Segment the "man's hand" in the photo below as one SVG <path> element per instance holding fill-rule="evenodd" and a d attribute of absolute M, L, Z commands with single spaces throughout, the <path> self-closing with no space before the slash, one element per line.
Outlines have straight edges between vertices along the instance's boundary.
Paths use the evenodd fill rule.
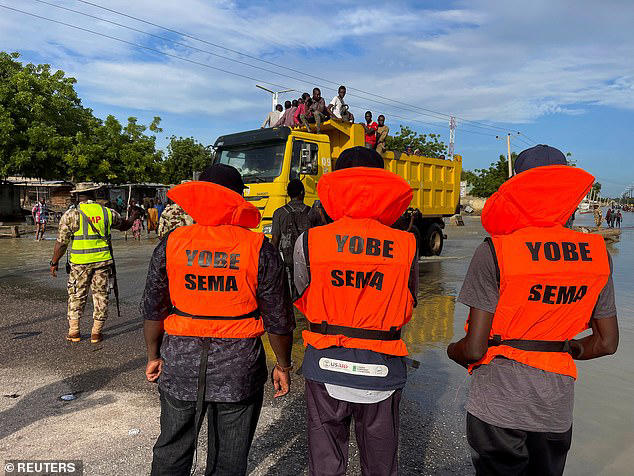
<path fill-rule="evenodd" d="M 289 371 L 284 371 L 280 369 L 276 366 L 273 370 L 271 376 L 272 381 L 275 391 L 274 398 L 282 397 L 289 393 L 291 381 L 290 375 Z"/>
<path fill-rule="evenodd" d="M 149 360 L 147 364 L 145 373 L 146 375 L 146 379 L 150 382 L 156 382 L 161 374 L 163 365 L 163 361 L 162 357 L 157 359 Z"/>
<path fill-rule="evenodd" d="M 53 277 L 57 277 L 57 275 L 58 265 L 51 265 L 50 268 L 50 275 Z"/>

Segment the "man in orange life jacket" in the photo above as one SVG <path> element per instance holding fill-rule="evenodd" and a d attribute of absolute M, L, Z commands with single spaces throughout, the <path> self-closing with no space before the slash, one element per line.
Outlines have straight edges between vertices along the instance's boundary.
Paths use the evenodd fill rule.
<path fill-rule="evenodd" d="M 238 171 L 229 165 L 216 164 L 204 171 L 199 181 L 179 185 L 168 192 L 168 196 L 188 213 L 197 223 L 172 230 L 156 247 L 151 260 L 141 308 L 148 359 L 146 375 L 149 382 L 159 381 L 161 408 L 161 432 L 153 450 L 152 475 L 189 475 L 204 413 L 208 414 L 208 449 L 206 474 L 245 475 L 247 459 L 263 400 L 263 390 L 267 377 L 266 360 L 260 336 L 266 331 L 278 362 L 271 373 L 276 397 L 288 394 L 290 384 L 292 333 L 295 326 L 284 265 L 277 251 L 263 235 L 247 230 L 257 226 L 260 220 L 260 212 L 242 197 L 244 185 Z"/>
<path fill-rule="evenodd" d="M 565 156 L 558 150 L 543 144 L 521 152 L 515 163 L 516 176 L 507 181 L 487 202 L 482 214 L 483 227 L 492 235 L 475 251 L 458 300 L 470 307 L 465 337 L 446 349 L 450 358 L 469 369 L 472 374 L 467 404 L 467 437 L 472 450 L 472 459 L 478 475 L 562 475 L 571 441 L 574 382 L 577 375 L 574 360 L 587 360 L 614 353 L 618 344 L 618 331 L 610 257 L 601 235 L 578 233 L 564 226 L 592 185 L 595 178 L 581 169 L 567 166 Z M 588 327 L 592 327 L 592 335 L 578 339 L 573 338 Z"/>
<path fill-rule="evenodd" d="M 383 160 L 377 152 L 360 146 L 344 151 L 336 163 L 333 172 L 322 177 L 318 185 L 318 193 L 325 210 L 335 222 L 310 229 L 297 239 L 294 256 L 295 284 L 300 297 L 295 304 L 307 317 L 310 327 L 302 333 L 306 348 L 302 369 L 306 381 L 309 469 L 311 475 L 345 475 L 347 466 L 350 419 L 354 418 L 363 475 L 396 475 L 398 471 L 397 451 L 400 397 L 407 378 L 405 360 L 407 350 L 401 338 L 401 329 L 411 318 L 418 287 L 418 255 L 414 235 L 390 227 L 408 207 L 412 198 L 411 186 L 400 177 L 383 169 Z"/>

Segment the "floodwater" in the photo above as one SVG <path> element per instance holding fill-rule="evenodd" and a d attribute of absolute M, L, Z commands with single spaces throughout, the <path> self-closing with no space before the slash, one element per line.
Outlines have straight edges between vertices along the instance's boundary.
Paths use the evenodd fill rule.
<path fill-rule="evenodd" d="M 466 227 L 447 226 L 446 232 L 449 236 L 441 257 L 422 259 L 420 267 L 420 289 L 413 319 L 404 330 L 404 336 L 413 357 L 421 362 L 421 367 L 410 374 L 402 405 L 401 445 L 401 474 L 467 474 L 471 471 L 464 429 L 464 406 L 468 384 L 466 371 L 446 357 L 445 349 L 448 343 L 463 336 L 467 308 L 455 301 L 473 252 L 485 235 L 477 217 L 466 217 Z M 630 474 L 634 464 L 634 373 L 631 367 L 634 355 L 634 213 L 624 213 L 621 242 L 609 247 L 614 263 L 614 278 L 621 336 L 619 350 L 614 356 L 578 363 L 579 375 L 576 390 L 573 442 L 566 470 L 566 475 L 611 475 Z M 29 283 L 29 292 L 38 294 L 41 299 L 59 302 L 65 299 L 65 274 L 62 269 L 56 281 L 47 276 L 48 264 L 54 243 L 53 233 L 49 230 L 49 240 L 37 243 L 28 237 L 0 240 L 0 302 L 21 300 L 23 283 Z M 116 235 L 114 245 L 118 263 L 122 301 L 132 306 L 140 300 L 149 258 L 157 239 L 144 237 L 141 243 L 123 240 L 123 235 Z M 305 321 L 299 319 L 293 356 L 299 366 L 302 360 L 301 329 L 305 328 Z M 578 216 L 575 224 L 592 225 L 592 214 Z M 140 329 L 129 334 L 135 345 L 140 345 Z M 0 330 L 5 322 L 10 322 L 13 317 L 0 317 Z M 105 328 L 121 326 L 112 319 Z M 301 394 L 301 387 L 293 391 Z M 254 451 L 261 444 L 255 442 Z"/>

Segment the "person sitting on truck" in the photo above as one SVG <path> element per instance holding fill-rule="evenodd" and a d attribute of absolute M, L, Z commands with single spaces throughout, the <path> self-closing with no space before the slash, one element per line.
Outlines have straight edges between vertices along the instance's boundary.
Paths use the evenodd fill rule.
<path fill-rule="evenodd" d="M 307 114 L 307 107 L 310 101 L 310 95 L 307 93 L 303 93 L 301 97 L 298 100 L 298 106 L 296 112 L 295 110 L 294 119 L 295 125 L 301 125 L 302 121 L 301 116 Z"/>
<path fill-rule="evenodd" d="M 372 111 L 366 111 L 365 116 L 365 120 L 366 122 L 362 124 L 365 130 L 365 147 L 371 149 L 375 149 L 376 147 L 377 137 L 376 132 L 378 127 L 377 123 L 372 121 Z"/>
<path fill-rule="evenodd" d="M 263 123 L 261 128 L 271 127 L 275 127 L 274 126 L 281 117 L 283 112 L 283 108 L 281 104 L 277 104 L 275 110 L 269 113 Z"/>
<path fill-rule="evenodd" d="M 377 136 L 376 146 L 375 150 L 380 154 L 384 153 L 386 149 L 386 140 L 389 133 L 389 127 L 385 123 L 385 116 L 381 114 L 377 117 L 378 126 L 376 130 L 376 138 Z"/>
<path fill-rule="evenodd" d="M 294 124 L 294 118 L 293 118 L 296 108 L 293 107 L 293 103 L 291 101 L 287 100 L 284 105 L 285 109 L 284 113 L 282 115 L 279 120 L 275 123 L 273 127 L 285 126 L 292 127 Z"/>
<path fill-rule="evenodd" d="M 308 215 L 310 208 L 304 203 L 305 189 L 303 183 L 298 179 L 292 179 L 287 186 L 287 191 L 288 195 L 291 199 L 289 203 L 275 210 L 272 217 L 271 244 L 281 252 L 287 271 L 291 283 L 293 283 L 293 252 L 295 243 L 300 234 L 310 228 Z"/>
<path fill-rule="evenodd" d="M 315 123 L 316 127 L 315 133 L 320 134 L 321 123 L 328 119 L 328 115 L 324 99 L 321 96 L 321 92 L 319 88 L 314 88 L 313 91 L 312 101 L 307 106 L 307 112 L 299 116 L 303 124 L 306 128 L 307 132 L 312 132 L 308 123 Z"/>
<path fill-rule="evenodd" d="M 342 85 L 338 89 L 338 95 L 333 98 L 328 106 L 328 110 L 332 116 L 343 121 L 354 123 L 354 116 L 349 111 L 349 106 L 345 103 L 344 99 L 346 92 L 346 87 Z"/>

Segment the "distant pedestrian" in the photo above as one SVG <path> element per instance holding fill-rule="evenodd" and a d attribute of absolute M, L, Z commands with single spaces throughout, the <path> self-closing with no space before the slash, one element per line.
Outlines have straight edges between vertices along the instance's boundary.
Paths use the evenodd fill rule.
<path fill-rule="evenodd" d="M 68 320 L 69 328 L 67 339 L 72 342 L 79 342 L 81 337 L 79 324 L 86 304 L 89 288 L 92 293 L 93 301 L 93 322 L 91 334 L 91 343 L 97 343 L 102 341 L 102 330 L 106 320 L 109 300 L 109 284 L 113 262 L 110 242 L 112 229 L 127 230 L 138 217 L 138 211 L 133 211 L 128 219 L 123 219 L 119 213 L 95 202 L 95 187 L 80 187 L 70 192 L 78 195 L 79 202 L 77 206 L 66 211 L 60 219 L 58 235 L 50 265 L 50 275 L 56 277 L 60 259 L 70 246 L 70 271 L 68 279 Z"/>
<path fill-rule="evenodd" d="M 593 212 L 595 224 L 596 227 L 599 228 L 601 227 L 602 219 L 602 211 L 599 205 L 594 205 L 594 212 Z"/>
<path fill-rule="evenodd" d="M 559 476 L 563 473 L 572 438 L 574 389 L 577 372 L 574 360 L 588 360 L 615 353 L 618 345 L 618 330 L 611 259 L 603 238 L 597 234 L 576 232 L 565 225 L 591 187 L 594 177 L 577 167 L 568 167 L 564 154 L 555 148 L 539 145 L 519 153 L 515 165 L 515 176 L 503 184 L 489 200 L 482 216 L 482 223 L 491 236 L 477 248 L 469 266 L 458 300 L 469 307 L 465 337 L 449 345 L 447 351 L 449 358 L 468 369 L 471 381 L 466 405 L 467 417 L 467 439 L 477 475 L 534 475 Z M 593 332 L 579 335 L 590 328 Z"/>
<path fill-rule="evenodd" d="M 160 219 L 165 207 L 163 204 L 162 200 L 158 199 L 160 200 L 157 200 L 156 207 L 158 214 L 158 220 L 160 223 Z"/>
<path fill-rule="evenodd" d="M 378 128 L 378 124 L 372 120 L 372 115 L 371 111 L 366 111 L 365 116 L 365 123 L 362 124 L 365 130 L 365 147 L 371 149 L 376 149 L 377 137 L 376 133 Z"/>
<path fill-rule="evenodd" d="M 288 195 L 291 199 L 289 203 L 275 210 L 272 217 L 272 237 L 271 242 L 281 253 L 284 260 L 291 283 L 293 282 L 293 255 L 295 243 L 298 237 L 310 227 L 308 215 L 310 208 L 304 204 L 305 189 L 303 183 L 298 179 L 292 179 L 287 186 L 287 191 Z"/>
<path fill-rule="evenodd" d="M 152 230 L 153 231 L 157 232 L 158 224 L 158 210 L 155 208 L 153 200 L 150 200 L 149 207 L 147 211 L 148 219 L 148 225 L 147 230 L 148 236 Z"/>
<path fill-rule="evenodd" d="M 274 111 L 269 112 L 262 125 L 261 128 L 273 127 L 279 120 L 283 113 L 283 108 L 281 104 L 277 104 Z"/>
<path fill-rule="evenodd" d="M 622 216 L 621 210 L 618 210 L 616 214 L 616 226 L 619 228 L 621 228 Z"/>
<path fill-rule="evenodd" d="M 608 208 L 608 209 L 605 216 L 606 222 L 609 228 L 612 228 L 613 226 L 613 212 L 611 208 Z"/>
<path fill-rule="evenodd" d="M 41 197 L 37 203 L 33 206 L 32 211 L 32 215 L 36 229 L 35 236 L 35 241 L 39 241 L 43 239 L 48 219 L 48 209 L 45 198 Z"/>
<path fill-rule="evenodd" d="M 116 206 L 117 212 L 122 213 L 124 210 L 124 201 L 122 196 L 120 195 L 119 195 L 116 200 Z"/>
<path fill-rule="evenodd" d="M 144 211 L 141 207 L 137 206 L 135 200 L 131 200 L 130 205 L 128 209 L 128 217 L 134 216 L 131 229 L 133 236 L 134 240 L 140 241 L 142 225 L 142 218 Z"/>

